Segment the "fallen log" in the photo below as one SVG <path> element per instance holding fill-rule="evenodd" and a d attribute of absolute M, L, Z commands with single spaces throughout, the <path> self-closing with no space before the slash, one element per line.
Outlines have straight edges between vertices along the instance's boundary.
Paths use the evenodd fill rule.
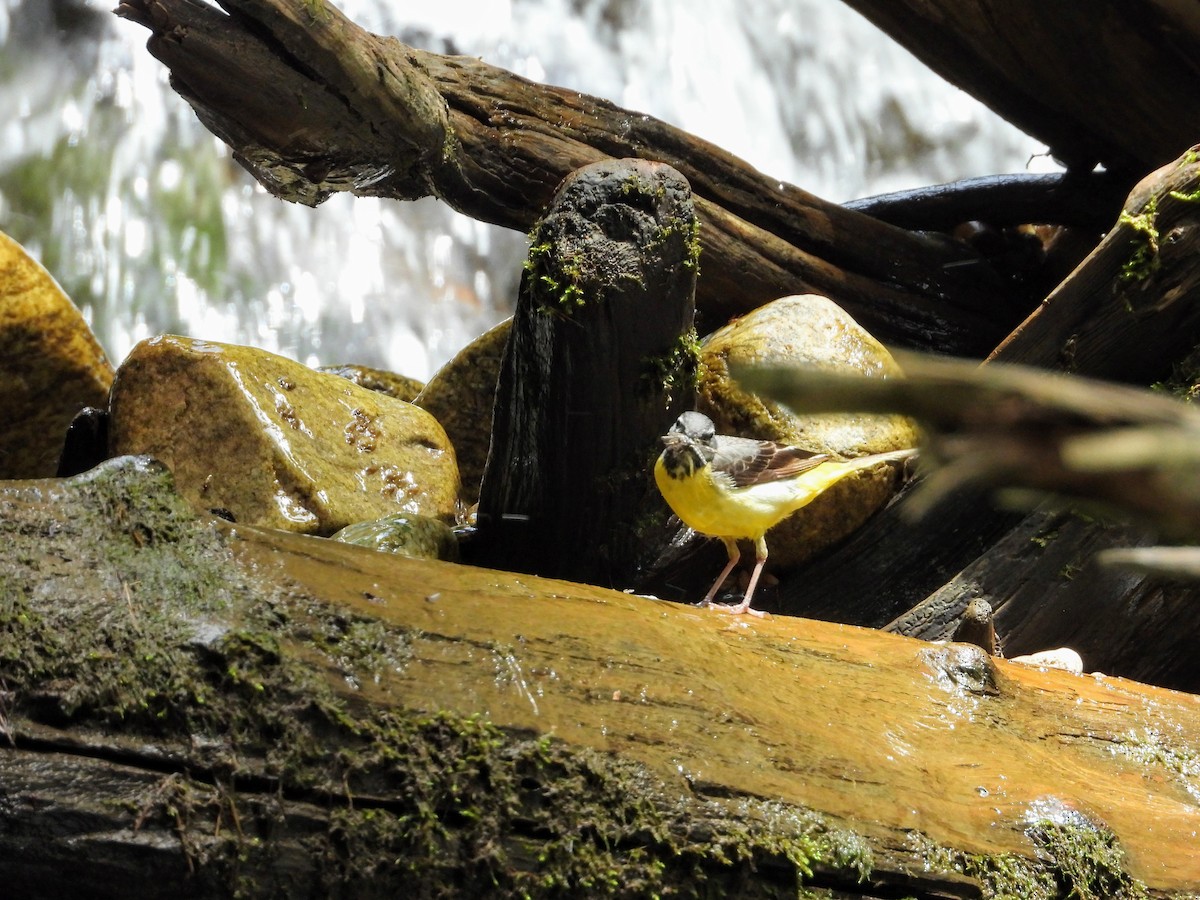
<path fill-rule="evenodd" d="M 638 158 L 665 162 L 687 177 L 696 198 L 704 270 L 697 289 L 698 326 L 705 332 L 776 297 L 815 291 L 833 297 L 883 341 L 965 355 L 983 355 L 1039 297 L 1009 301 L 1018 288 L 998 276 L 977 252 L 944 236 L 905 231 L 767 177 L 732 155 L 655 119 L 580 93 L 527 81 L 476 59 L 428 53 L 361 30 L 327 2 L 297 3 L 286 0 L 225 0 L 226 14 L 199 0 L 122 0 L 117 13 L 151 29 L 150 51 L 171 69 L 173 85 L 212 131 L 232 147 L 236 157 L 272 194 L 314 206 L 334 191 L 406 199 L 435 195 L 475 218 L 527 231 L 541 215 L 563 177 L 578 167 L 607 158 Z"/>
<path fill-rule="evenodd" d="M 782 619 L 752 621 L 577 584 L 395 557 L 339 543 L 193 518 L 173 494 L 162 468 L 125 457 L 71 480 L 7 483 L 0 492 L 2 542 L 0 780 L 0 878 L 25 896 L 163 896 L 357 896 L 710 894 L 794 896 L 800 885 L 844 897 L 1119 896 L 1162 896 L 1200 886 L 1193 749 L 1200 740 L 1200 710 L 1194 698 L 1118 679 L 1045 671 L 994 660 L 968 645 L 934 645 L 850 627 Z"/>

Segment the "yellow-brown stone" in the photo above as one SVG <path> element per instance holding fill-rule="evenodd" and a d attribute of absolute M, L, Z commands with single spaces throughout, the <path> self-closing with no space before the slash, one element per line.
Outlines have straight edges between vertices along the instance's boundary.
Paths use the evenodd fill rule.
<path fill-rule="evenodd" d="M 114 370 L 83 317 L 47 271 L 16 242 L 0 232 L 0 416 L 6 424 L 0 432 L 0 478 L 12 479 L 54 476 L 67 427 L 82 407 L 106 405 Z"/>
<path fill-rule="evenodd" d="M 437 420 L 417 407 L 262 350 L 163 335 L 138 344 L 119 369 L 112 391 L 110 441 L 113 454 L 151 454 L 172 468 L 179 492 L 199 508 L 229 511 L 236 521 L 306 533 L 329 534 L 352 523 L 401 512 L 445 519 L 455 515 L 459 481 L 453 448 Z"/>
<path fill-rule="evenodd" d="M 905 417 L 838 413 L 796 416 L 781 405 L 740 389 L 728 376 L 730 365 L 786 365 L 882 377 L 900 377 L 903 372 L 888 351 L 847 313 L 826 297 L 810 294 L 781 298 L 737 319 L 706 338 L 702 347 L 697 408 L 712 418 L 720 433 L 774 440 L 845 458 L 916 446 L 916 427 Z M 767 539 L 774 568 L 784 568 L 802 562 L 853 532 L 890 498 L 896 486 L 895 468 L 886 464 L 845 479 L 771 531 Z"/>
<path fill-rule="evenodd" d="M 410 403 L 424 387 L 424 383 L 417 379 L 385 370 L 354 364 L 317 367 L 317 371 L 342 377 L 361 386 Z"/>
<path fill-rule="evenodd" d="M 462 480 L 463 499 L 470 504 L 477 501 L 490 443 L 493 403 L 501 362 L 511 327 L 510 319 L 497 325 L 470 343 L 434 375 L 413 402 L 434 415 L 447 431 L 455 448 Z"/>

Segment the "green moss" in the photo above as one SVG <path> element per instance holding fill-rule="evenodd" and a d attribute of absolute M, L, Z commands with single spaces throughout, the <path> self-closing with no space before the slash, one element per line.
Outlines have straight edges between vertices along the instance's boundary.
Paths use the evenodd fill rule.
<path fill-rule="evenodd" d="M 645 358 L 642 379 L 649 391 L 662 393 L 668 408 L 678 399 L 693 396 L 697 387 L 701 350 L 701 342 L 695 329 L 691 328 L 678 337 L 666 354 Z"/>
<path fill-rule="evenodd" d="M 1141 213 L 1135 215 L 1123 210 L 1119 218 L 1119 223 L 1132 229 L 1133 233 L 1132 242 L 1133 250 L 1129 258 L 1122 266 L 1120 277 L 1123 281 L 1142 281 L 1156 271 L 1160 263 L 1158 254 L 1159 242 L 1159 234 L 1157 228 L 1157 198 L 1152 197 L 1146 204 Z"/>
<path fill-rule="evenodd" d="M 1095 824 L 1077 813 L 1066 816 L 1038 820 L 1031 827 L 1028 833 L 1040 851 L 1048 857 L 1048 868 L 1055 876 L 1061 896 L 1083 900 L 1122 900 L 1148 897 L 1145 886 L 1124 871 L 1124 853 L 1112 832 Z"/>
<path fill-rule="evenodd" d="M 1152 389 L 1169 393 L 1186 402 L 1193 402 L 1200 398 L 1200 347 L 1195 347 L 1184 359 L 1172 364 L 1171 374 L 1165 379 L 1152 385 Z"/>
<path fill-rule="evenodd" d="M 1052 873 L 1036 862 L 1019 856 L 1006 854 L 994 856 L 970 856 L 965 858 L 962 865 L 963 873 L 979 882 L 984 888 L 986 897 L 990 900 L 1056 900 L 1059 896 L 1058 886 Z"/>
<path fill-rule="evenodd" d="M 916 854 L 929 871 L 958 872 L 976 881 L 982 889 L 985 900 L 1059 900 L 1064 897 L 1082 900 L 1132 900 L 1148 897 L 1145 885 L 1124 871 L 1124 855 L 1113 833 L 1053 799 L 1037 804 L 1026 831 L 1035 851 L 1030 855 L 1004 854 L 968 854 L 932 845 L 922 839 L 916 841 Z"/>
<path fill-rule="evenodd" d="M 314 23 L 322 23 L 326 21 L 330 18 L 330 14 L 325 4 L 324 0 L 303 0 L 304 7 L 309 16 Z"/>
<path fill-rule="evenodd" d="M 565 259 L 560 257 L 556 244 L 549 240 L 536 240 L 532 243 L 523 265 L 536 300 L 538 310 L 543 313 L 568 316 L 588 302 L 583 286 L 585 276 L 582 257 L 578 252 Z M 535 227 L 534 236 L 541 233 L 541 223 Z"/>
<path fill-rule="evenodd" d="M 180 712 L 211 695 L 208 687 L 191 680 L 177 648 L 195 642 L 209 616 L 227 608 L 231 600 L 220 541 L 214 534 L 191 528 L 192 512 L 172 491 L 169 473 L 156 463 L 128 459 L 109 462 L 74 481 L 82 498 L 76 515 L 59 525 L 56 538 L 77 535 L 87 559 L 88 583 L 76 585 L 69 604 L 43 607 L 28 586 L 42 582 L 55 583 L 53 567 L 42 554 L 22 554 L 18 548 L 32 536 L 36 545 L 44 538 L 0 529 L 0 538 L 18 551 L 14 559 L 40 573 L 19 581 L 25 587 L 0 596 L 0 668 L 14 688 L 48 679 L 71 685 L 66 691 L 42 693 L 36 713 L 53 724 L 83 716 L 97 717 L 106 724 L 133 723 L 156 730 L 181 726 Z M 195 560 L 181 567 L 181 559 Z"/>
<path fill-rule="evenodd" d="M 661 201 L 665 196 L 666 188 L 664 182 L 660 180 L 648 181 L 641 174 L 633 172 L 623 180 L 621 186 L 621 194 L 626 197 L 637 196 L 648 198 L 656 203 Z"/>

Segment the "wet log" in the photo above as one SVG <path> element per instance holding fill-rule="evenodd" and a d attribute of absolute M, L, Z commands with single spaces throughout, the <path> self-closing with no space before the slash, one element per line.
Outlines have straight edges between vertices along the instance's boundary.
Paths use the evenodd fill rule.
<path fill-rule="evenodd" d="M 575 168 L 607 158 L 639 158 L 664 162 L 679 170 L 690 182 L 702 227 L 703 271 L 696 293 L 701 330 L 708 330 L 773 298 L 813 291 L 832 296 L 882 341 L 967 355 L 983 355 L 1040 297 L 1011 299 L 1015 291 L 972 249 L 942 236 L 905 231 L 773 179 L 718 148 L 650 117 L 574 91 L 535 84 L 479 60 L 428 53 L 364 31 L 326 2 L 299 3 L 288 0 L 225 0 L 226 14 L 200 0 L 122 0 L 117 13 L 151 29 L 150 51 L 171 69 L 172 84 L 209 128 L 232 147 L 236 157 L 269 191 L 282 198 L 315 205 L 334 191 L 407 199 L 435 195 L 475 218 L 527 231 L 543 212 L 561 181 Z"/>
<path fill-rule="evenodd" d="M 1110 170 L 1143 173 L 1169 162 L 1196 140 L 1194 123 L 1200 115 L 1200 72 L 1194 62 L 1200 54 L 1200 21 L 1189 4 L 1160 0 L 1102 7 L 1057 2 L 1051 9 L 1037 0 L 901 0 L 846 0 L 847 4 L 879 26 L 938 74 L 977 98 L 1011 122 L 1048 145 L 1052 154 L 1079 171 L 1091 171 L 1098 162 Z"/>
<path fill-rule="evenodd" d="M 0 879 L 26 897 L 415 896 L 709 895 L 794 896 L 800 886 L 840 897 L 1125 896 L 1162 896 L 1200 886 L 1193 749 L 1200 740 L 1200 710 L 1194 698 L 1114 678 L 1074 676 L 990 659 L 968 645 L 935 645 L 857 628 L 779 618 L 752 621 L 578 584 L 395 557 L 335 542 L 191 518 L 156 465 L 126 457 L 70 480 L 6 483 L 0 491 L 1 596 Z"/>
<path fill-rule="evenodd" d="M 535 228 L 497 385 L 488 458 L 480 492 L 476 534 L 466 548 L 468 562 L 617 587 L 631 586 L 648 518 L 663 507 L 647 476 L 667 423 L 694 405 L 698 343 L 693 325 L 699 230 L 686 180 L 667 165 L 636 160 L 598 162 L 571 173 L 543 218 Z"/>

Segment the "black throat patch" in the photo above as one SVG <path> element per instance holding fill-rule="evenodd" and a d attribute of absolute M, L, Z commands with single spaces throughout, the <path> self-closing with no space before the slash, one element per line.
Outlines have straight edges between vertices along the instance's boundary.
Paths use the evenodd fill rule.
<path fill-rule="evenodd" d="M 704 461 L 696 448 L 688 443 L 666 448 L 663 454 L 663 466 L 668 476 L 674 479 L 681 479 L 689 477 L 704 466 Z"/>

